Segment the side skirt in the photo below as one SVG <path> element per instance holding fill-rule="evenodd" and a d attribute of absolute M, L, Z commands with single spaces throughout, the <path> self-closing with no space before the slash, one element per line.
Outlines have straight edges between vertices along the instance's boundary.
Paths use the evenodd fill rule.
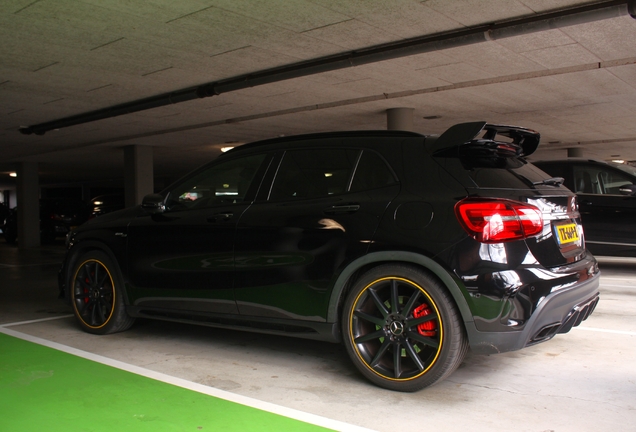
<path fill-rule="evenodd" d="M 317 323 L 298 320 L 288 320 L 269 318 L 252 317 L 248 318 L 238 315 L 216 314 L 178 311 L 166 309 L 128 306 L 126 310 L 130 316 L 136 317 L 183 323 L 236 330 L 317 340 L 335 343 L 342 342 L 338 323 Z"/>

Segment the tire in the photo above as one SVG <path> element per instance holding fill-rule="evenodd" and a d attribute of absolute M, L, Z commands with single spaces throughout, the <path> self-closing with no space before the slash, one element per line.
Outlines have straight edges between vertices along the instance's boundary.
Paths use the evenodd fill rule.
<path fill-rule="evenodd" d="M 377 267 L 364 274 L 354 285 L 345 302 L 342 319 L 342 332 L 346 350 L 354 364 L 365 377 L 378 386 L 397 391 L 412 392 L 432 385 L 444 379 L 457 369 L 466 355 L 468 345 L 462 321 L 451 296 L 439 282 L 424 271 L 402 264 L 390 264 Z"/>
<path fill-rule="evenodd" d="M 123 287 L 123 279 L 117 265 L 102 251 L 89 251 L 81 256 L 76 261 L 71 274 L 72 278 L 69 285 L 74 314 L 81 328 L 89 333 L 103 335 L 123 331 L 129 328 L 135 320 L 127 314 L 125 310 Z"/>

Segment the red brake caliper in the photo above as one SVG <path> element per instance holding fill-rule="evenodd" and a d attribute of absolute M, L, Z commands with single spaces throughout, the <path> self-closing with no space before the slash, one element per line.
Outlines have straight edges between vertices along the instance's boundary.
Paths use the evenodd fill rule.
<path fill-rule="evenodd" d="M 418 325 L 417 329 L 420 335 L 424 336 L 429 337 L 435 336 L 436 332 L 437 326 L 434 320 L 429 321 Z M 429 315 L 431 311 L 427 304 L 422 304 L 413 310 L 413 317 L 418 318 L 423 317 Z"/>

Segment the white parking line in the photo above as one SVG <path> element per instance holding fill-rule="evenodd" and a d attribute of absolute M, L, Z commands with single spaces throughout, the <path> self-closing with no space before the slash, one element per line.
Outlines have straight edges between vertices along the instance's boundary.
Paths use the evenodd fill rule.
<path fill-rule="evenodd" d="M 606 281 L 620 281 L 633 280 L 633 275 L 629 275 L 622 277 L 618 276 L 612 277 L 605 277 L 601 276 L 601 282 Z"/>
<path fill-rule="evenodd" d="M 636 336 L 636 332 L 627 331 L 615 330 L 611 330 L 598 328 L 588 327 L 584 327 L 579 326 L 573 328 L 575 329 L 589 331 L 608 333 L 626 335 L 632 336 Z"/>
<path fill-rule="evenodd" d="M 112 359 L 47 340 L 9 329 L 7 327 L 30 324 L 73 317 L 73 314 L 0 325 L 0 332 L 8 335 L 54 349 L 92 361 L 140 375 L 152 379 L 170 384 L 232 402 L 284 416 L 308 423 L 338 431 L 349 432 L 374 432 L 373 430 L 327 418 L 244 396 L 204 385 Z M 636 336 L 636 332 L 577 326 L 573 328 L 579 330 L 631 336 Z"/>
<path fill-rule="evenodd" d="M 9 323 L 0 325 L 0 327 L 8 327 L 36 323 L 48 321 L 61 319 L 73 317 L 74 315 L 71 314 L 67 315 L 45 318 L 18 322 Z"/>
<path fill-rule="evenodd" d="M 13 323 L 0 326 L 1 333 L 44 346 L 89 360 L 159 381 L 246 406 L 269 412 L 311 424 L 338 431 L 349 432 L 374 432 L 373 430 L 312 414 L 247 397 L 168 375 L 84 351 L 6 328 L 6 327 L 17 325 L 22 323 Z M 22 322 L 27 323 L 65 318 L 69 316 Z"/>
<path fill-rule="evenodd" d="M 8 264 L 0 263 L 0 268 L 14 268 L 31 267 L 46 266 L 57 265 L 57 266 L 61 265 L 59 260 L 54 262 L 46 262 L 31 264 Z"/>
<path fill-rule="evenodd" d="M 609 284 L 603 283 L 603 281 L 602 280 L 600 285 L 604 287 L 623 288 L 631 288 L 635 290 L 636 293 L 636 287 L 632 285 L 618 285 L 610 283 Z"/>

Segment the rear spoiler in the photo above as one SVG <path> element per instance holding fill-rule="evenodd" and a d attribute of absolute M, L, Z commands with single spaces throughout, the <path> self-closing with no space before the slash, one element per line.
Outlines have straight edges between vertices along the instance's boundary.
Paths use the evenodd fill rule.
<path fill-rule="evenodd" d="M 444 132 L 434 143 L 433 154 L 438 155 L 462 155 L 462 147 L 468 146 L 464 150 L 471 154 L 480 153 L 495 155 L 503 157 L 518 156 L 528 156 L 536 151 L 540 141 L 540 134 L 535 131 L 521 127 L 489 124 L 485 122 L 473 122 L 454 125 Z M 495 138 L 499 135 L 512 139 L 512 142 L 507 141 L 499 141 Z M 482 138 L 476 138 L 484 131 Z"/>

